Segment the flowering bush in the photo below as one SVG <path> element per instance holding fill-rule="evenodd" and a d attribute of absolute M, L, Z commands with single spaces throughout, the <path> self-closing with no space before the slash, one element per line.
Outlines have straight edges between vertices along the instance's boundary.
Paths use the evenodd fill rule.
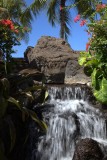
<path fill-rule="evenodd" d="M 0 38 L 1 36 L 0 41 L 0 48 L 2 55 L 1 54 L 2 60 L 4 60 L 9 61 L 12 53 L 14 53 L 13 48 L 12 50 L 13 46 L 18 45 L 20 44 L 17 38 L 18 38 L 18 29 L 17 29 L 18 27 L 14 25 L 14 24 L 11 20 L 7 19 L 1 19 L 0 22 Z"/>
<path fill-rule="evenodd" d="M 86 51 L 89 51 L 87 52 L 81 52 L 79 60 L 79 64 L 82 65 L 84 65 L 84 69 L 85 73 L 89 76 L 91 76 L 94 95 L 98 101 L 103 102 L 101 103 L 107 104 L 107 5 L 99 3 L 100 4 L 96 4 L 96 12 L 90 17 L 90 21 L 87 22 L 88 29 L 88 33 L 92 36 L 91 37 L 86 45 Z"/>
<path fill-rule="evenodd" d="M 26 27 L 19 26 L 15 24 L 12 20 L 8 19 L 1 19 L 0 22 L 0 60 L 2 60 L 5 64 L 5 72 L 7 72 L 7 67 L 8 69 L 7 65 L 10 63 L 7 63 L 11 61 L 12 53 L 15 53 L 14 49 L 13 51 L 13 46 L 20 45 L 20 41 L 18 40 L 21 40 L 21 34 L 27 32 L 25 33 L 29 32 L 29 29 Z"/>

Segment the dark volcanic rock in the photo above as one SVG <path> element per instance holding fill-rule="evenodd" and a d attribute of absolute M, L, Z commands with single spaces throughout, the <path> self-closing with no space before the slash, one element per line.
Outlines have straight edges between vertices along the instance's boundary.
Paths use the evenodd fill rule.
<path fill-rule="evenodd" d="M 43 78 L 44 78 L 44 74 L 37 70 L 35 69 L 27 68 L 22 70 L 18 73 L 21 74 L 23 76 L 28 77 L 26 78 L 31 77 L 33 78 L 31 79 L 37 81 L 42 82 Z"/>
<path fill-rule="evenodd" d="M 32 52 L 32 51 L 34 47 L 30 46 L 28 46 L 24 53 L 24 57 L 27 62 L 28 62 L 28 60 L 27 55 Z"/>
<path fill-rule="evenodd" d="M 44 73 L 46 78 L 46 83 L 64 83 L 65 71 L 66 66 L 68 62 L 70 59 L 72 52 L 73 52 L 67 43 L 62 39 L 57 39 L 52 37 L 46 36 L 48 37 L 42 37 L 38 42 L 34 49 L 33 49 L 31 53 L 30 51 L 27 55 L 31 68 L 35 68 Z"/>
<path fill-rule="evenodd" d="M 97 142 L 94 140 L 88 138 L 80 140 L 76 147 L 74 155 L 73 160 L 102 160 L 103 158 L 103 154 Z"/>
<path fill-rule="evenodd" d="M 65 75 L 65 83 L 69 83 L 70 84 L 75 83 L 88 84 L 86 83 L 90 82 L 90 78 L 85 75 L 84 72 L 83 67 L 78 64 L 78 60 L 79 54 L 81 52 L 77 51 L 79 52 L 74 52 L 71 56 L 71 58 L 68 62 L 66 66 Z"/>
<path fill-rule="evenodd" d="M 25 107 L 30 108 L 34 106 L 32 105 L 39 103 L 43 103 L 44 99 L 45 90 L 43 89 L 42 84 L 43 77 L 43 73 L 42 73 L 38 71 L 33 69 L 28 68 L 23 70 L 22 70 L 18 73 L 20 74 L 13 74 L 8 77 L 10 84 L 10 89 L 11 87 L 10 94 L 13 98 L 14 97 L 20 101 Z"/>
<path fill-rule="evenodd" d="M 103 159 L 103 160 L 107 160 L 107 156 L 106 155 Z"/>
<path fill-rule="evenodd" d="M 25 53 L 25 57 L 28 61 L 30 65 L 31 68 L 33 68 L 37 69 L 43 73 L 44 73 L 46 79 L 45 80 L 46 83 L 64 83 L 64 81 L 67 82 L 70 77 L 72 80 L 70 79 L 70 83 L 75 83 L 78 81 L 85 83 L 89 80 L 88 79 L 85 75 L 84 76 L 83 69 L 79 66 L 78 61 L 79 52 L 74 51 L 71 49 L 69 44 L 67 43 L 62 39 L 60 39 L 52 37 L 46 36 L 44 36 L 40 38 L 37 44 L 34 48 L 31 47 L 27 49 Z"/>

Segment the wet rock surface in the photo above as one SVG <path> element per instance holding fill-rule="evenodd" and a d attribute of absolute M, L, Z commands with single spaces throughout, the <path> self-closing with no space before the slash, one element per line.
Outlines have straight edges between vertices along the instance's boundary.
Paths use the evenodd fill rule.
<path fill-rule="evenodd" d="M 77 143 L 74 155 L 73 160 L 103 160 L 104 155 L 103 154 L 98 144 L 99 143 L 94 140 L 87 138 L 86 139 L 82 139 Z"/>

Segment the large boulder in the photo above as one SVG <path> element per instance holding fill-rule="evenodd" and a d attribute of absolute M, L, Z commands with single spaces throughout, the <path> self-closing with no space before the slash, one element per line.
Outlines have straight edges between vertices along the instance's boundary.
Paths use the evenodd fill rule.
<path fill-rule="evenodd" d="M 87 138 L 85 139 L 83 139 L 79 141 L 76 147 L 74 154 L 73 160 L 103 160 L 104 155 L 103 154 L 98 144 L 95 140 Z"/>
<path fill-rule="evenodd" d="M 76 52 L 71 49 L 69 44 L 64 41 L 63 39 L 46 36 L 42 36 L 37 43 L 37 45 L 33 48 L 28 49 L 28 50 L 27 54 L 25 54 L 29 63 L 31 68 L 35 68 L 44 73 L 46 79 L 45 80 L 46 83 L 64 83 L 64 82 L 76 83 L 76 81 L 85 83 L 88 81 L 86 80 L 85 82 L 86 77 L 83 72 L 77 61 L 78 61 L 79 52 Z M 71 78 L 73 79 L 69 81 L 68 79 Z M 85 76 L 82 76 L 83 75 Z M 75 77 L 77 78 L 74 78 Z"/>
<path fill-rule="evenodd" d="M 43 36 L 38 42 L 37 44 L 32 51 L 27 54 L 28 59 L 31 68 L 35 68 L 44 73 L 46 78 L 46 83 L 64 83 L 65 71 L 66 66 L 71 57 L 71 54 L 72 52 L 68 44 L 62 39 L 57 39 L 53 37 L 45 36 Z"/>

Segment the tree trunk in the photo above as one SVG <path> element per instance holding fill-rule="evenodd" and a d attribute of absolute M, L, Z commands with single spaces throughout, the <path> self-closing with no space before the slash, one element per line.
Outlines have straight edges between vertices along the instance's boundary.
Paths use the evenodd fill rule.
<path fill-rule="evenodd" d="M 65 4 L 66 0 L 61 0 L 60 3 L 60 25 L 61 23 L 60 28 L 61 26 L 60 31 L 60 37 L 65 39 L 64 32 L 65 34 L 65 10 L 63 9 L 65 6 Z"/>

